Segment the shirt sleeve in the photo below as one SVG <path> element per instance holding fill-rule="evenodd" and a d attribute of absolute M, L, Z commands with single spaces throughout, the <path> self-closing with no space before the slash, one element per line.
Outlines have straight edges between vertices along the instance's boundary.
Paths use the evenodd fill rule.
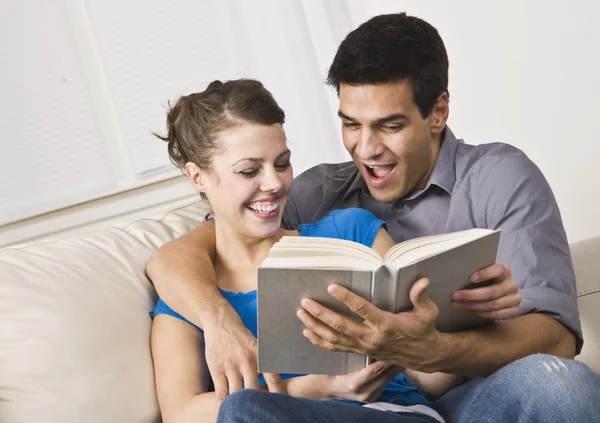
<path fill-rule="evenodd" d="M 519 314 L 535 313 L 544 313 L 556 319 L 576 335 L 577 353 L 582 349 L 583 341 L 577 303 L 575 277 L 570 254 L 570 250 L 558 207 L 550 187 L 540 170 L 519 150 L 512 154 L 501 157 L 494 157 L 480 162 L 478 195 L 484 227 L 502 229 L 497 261 L 510 268 L 514 280 L 519 284 L 522 301 Z"/>
<path fill-rule="evenodd" d="M 381 227 L 387 229 L 386 223 L 375 216 L 370 212 L 364 209 L 358 208 L 347 208 L 349 209 L 336 210 L 331 213 L 335 227 L 341 239 L 357 242 L 369 247 L 372 246 L 378 232 Z"/>

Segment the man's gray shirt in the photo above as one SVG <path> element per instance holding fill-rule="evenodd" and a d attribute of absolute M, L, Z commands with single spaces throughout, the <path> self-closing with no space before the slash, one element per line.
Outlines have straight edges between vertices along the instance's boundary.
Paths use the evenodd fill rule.
<path fill-rule="evenodd" d="M 364 208 L 387 223 L 389 233 L 397 243 L 413 238 L 474 228 L 502 229 L 497 261 L 508 267 L 519 286 L 522 299 L 520 314 L 535 312 L 546 313 L 559 321 L 577 336 L 577 354 L 582 349 L 582 336 L 577 306 L 575 281 L 568 243 L 557 204 L 548 183 L 539 169 L 521 150 L 506 144 L 496 143 L 473 146 L 456 139 L 447 126 L 444 137 L 432 174 L 426 187 L 392 203 L 382 203 L 372 197 L 359 171 L 353 162 L 319 165 L 304 172 L 295 179 L 283 217 L 284 227 L 294 228 L 303 223 L 312 223 L 324 217 L 333 210 L 354 207 Z"/>

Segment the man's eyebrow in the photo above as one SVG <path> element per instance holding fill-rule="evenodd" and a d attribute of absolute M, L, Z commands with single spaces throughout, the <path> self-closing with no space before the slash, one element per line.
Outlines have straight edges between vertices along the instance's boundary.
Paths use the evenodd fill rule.
<path fill-rule="evenodd" d="M 247 157 L 238 160 L 231 165 L 232 167 L 239 163 L 243 161 L 249 161 L 257 163 L 263 163 L 264 160 L 262 158 L 252 157 Z M 289 149 L 286 149 L 277 156 L 276 159 L 277 160 L 286 155 L 288 155 L 291 153 Z"/>
<path fill-rule="evenodd" d="M 407 119 L 409 118 L 405 115 L 401 113 L 395 113 L 390 115 L 377 119 L 374 123 L 378 125 L 384 124 L 393 121 Z M 353 122 L 357 121 L 353 118 L 345 114 L 341 111 L 338 111 L 338 116 L 343 119 Z"/>
<path fill-rule="evenodd" d="M 357 121 L 353 118 L 345 114 L 340 110 L 338 110 L 338 116 L 342 119 L 348 120 L 354 122 L 356 122 Z"/>
<path fill-rule="evenodd" d="M 394 121 L 406 119 L 408 119 L 407 116 L 401 113 L 396 113 L 380 118 L 375 121 L 375 123 L 380 125 Z"/>

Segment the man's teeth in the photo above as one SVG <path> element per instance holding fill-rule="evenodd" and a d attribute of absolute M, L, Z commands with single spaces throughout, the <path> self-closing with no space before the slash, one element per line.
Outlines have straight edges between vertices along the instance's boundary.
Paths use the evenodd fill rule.
<path fill-rule="evenodd" d="M 391 164 L 392 165 L 375 165 L 377 166 L 366 165 L 367 168 L 370 169 L 374 176 L 378 177 L 379 178 L 384 177 L 390 173 L 393 169 L 395 165 Z"/>
<path fill-rule="evenodd" d="M 248 207 L 255 211 L 262 213 L 268 213 L 278 209 L 280 203 L 277 200 L 277 202 L 270 204 L 266 205 L 254 204 L 249 205 Z"/>

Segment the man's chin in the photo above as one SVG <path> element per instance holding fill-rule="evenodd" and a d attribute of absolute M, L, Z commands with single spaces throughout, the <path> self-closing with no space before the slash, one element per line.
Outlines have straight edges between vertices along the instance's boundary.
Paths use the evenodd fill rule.
<path fill-rule="evenodd" d="M 383 188 L 378 188 L 367 185 L 367 186 L 372 197 L 379 202 L 386 203 L 391 203 L 400 199 L 404 196 L 396 190 L 387 187 Z"/>

